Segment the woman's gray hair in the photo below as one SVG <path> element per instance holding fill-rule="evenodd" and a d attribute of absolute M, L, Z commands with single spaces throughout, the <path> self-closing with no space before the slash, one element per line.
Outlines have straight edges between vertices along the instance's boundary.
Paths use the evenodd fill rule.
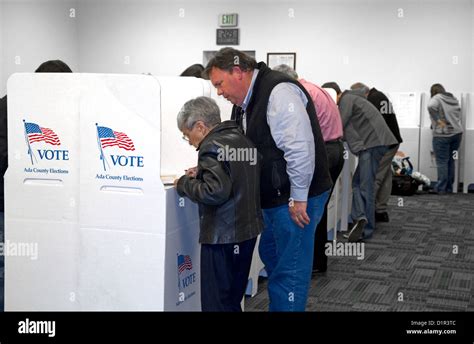
<path fill-rule="evenodd" d="M 276 71 L 281 72 L 292 78 L 296 80 L 298 80 L 298 75 L 294 69 L 289 66 L 284 64 L 280 64 L 280 65 L 273 67 L 272 70 Z"/>
<path fill-rule="evenodd" d="M 203 121 L 205 125 L 209 128 L 213 127 L 221 122 L 220 114 L 220 110 L 215 101 L 209 97 L 205 97 L 201 96 L 191 100 L 187 101 L 183 106 L 178 114 L 177 119 L 178 130 L 183 131 L 186 127 L 186 129 L 191 130 L 194 125 L 197 121 Z"/>

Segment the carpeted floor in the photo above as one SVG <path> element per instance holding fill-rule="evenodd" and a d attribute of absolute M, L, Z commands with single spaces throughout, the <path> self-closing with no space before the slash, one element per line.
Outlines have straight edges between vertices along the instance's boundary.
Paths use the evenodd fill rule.
<path fill-rule="evenodd" d="M 313 276 L 307 307 L 308 311 L 474 311 L 474 194 L 455 194 L 443 196 L 428 194 L 420 194 L 408 197 L 392 196 L 390 200 L 390 223 L 378 223 L 373 238 L 365 243 L 365 257 L 361 261 L 354 257 L 329 257 L 328 272 Z M 258 294 L 254 298 L 247 297 L 245 304 L 245 311 L 268 311 L 267 279 L 260 278 Z M 347 242 L 340 236 L 340 242 Z"/>

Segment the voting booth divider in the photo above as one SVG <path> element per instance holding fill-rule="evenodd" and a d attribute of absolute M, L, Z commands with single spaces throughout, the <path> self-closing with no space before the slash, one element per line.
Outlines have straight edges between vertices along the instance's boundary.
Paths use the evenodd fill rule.
<path fill-rule="evenodd" d="M 403 141 L 400 145 L 399 150 L 409 157 L 415 169 L 419 168 L 418 159 L 419 161 L 419 150 L 418 148 L 420 140 L 420 122 L 421 100 L 421 95 L 416 92 L 390 92 L 386 94 L 392 105 L 393 109 L 388 109 L 394 111 L 396 114 L 401 136 L 402 136 Z"/>
<path fill-rule="evenodd" d="M 176 124 L 176 115 L 185 101 L 200 96 L 210 96 L 218 100 L 224 112 L 223 119 L 230 118 L 229 106 L 214 93 L 208 81 L 194 78 L 157 78 L 141 75 L 59 74 L 15 74 L 8 81 L 9 107 L 8 129 L 9 147 L 9 167 L 5 177 L 6 218 L 5 242 L 37 246 L 37 256 L 7 256 L 5 260 L 5 309 L 9 311 L 104 310 L 200 310 L 199 246 L 198 242 L 199 224 L 197 205 L 185 198 L 180 198 L 170 183 L 184 173 L 184 169 L 196 165 L 197 155 L 194 148 L 182 140 Z"/>
<path fill-rule="evenodd" d="M 463 172 L 462 178 L 463 184 L 463 192 L 466 193 L 468 192 L 468 188 L 474 186 L 474 93 L 469 93 L 464 95 L 463 102 L 465 110 L 465 129 L 462 140 L 461 145 L 463 154 L 461 164 Z"/>
<path fill-rule="evenodd" d="M 345 170 L 348 170 L 349 166 L 345 158 L 343 170 L 335 183 L 334 182 L 333 191 L 329 200 L 328 201 L 328 215 L 327 224 L 328 240 L 334 240 L 338 230 L 347 230 L 343 227 L 347 225 L 346 221 L 341 221 L 342 218 L 347 218 L 348 205 L 347 198 L 343 196 L 349 192 L 348 186 L 343 177 Z M 335 90 L 331 88 L 323 88 L 329 94 L 337 105 L 337 94 Z M 347 145 L 344 144 L 345 151 L 344 154 L 346 158 L 348 153 Z"/>

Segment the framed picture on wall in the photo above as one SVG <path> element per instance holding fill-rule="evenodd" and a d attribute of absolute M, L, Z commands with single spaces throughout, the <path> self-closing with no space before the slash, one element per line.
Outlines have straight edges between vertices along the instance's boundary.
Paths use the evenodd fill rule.
<path fill-rule="evenodd" d="M 267 53 L 267 66 L 271 68 L 272 68 L 278 65 L 284 64 L 289 66 L 295 70 L 296 70 L 296 53 Z"/>

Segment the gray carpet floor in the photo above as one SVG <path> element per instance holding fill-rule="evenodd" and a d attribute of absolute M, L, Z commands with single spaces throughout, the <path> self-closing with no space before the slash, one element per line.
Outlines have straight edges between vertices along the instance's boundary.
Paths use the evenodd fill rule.
<path fill-rule="evenodd" d="M 390 223 L 378 223 L 373 238 L 365 242 L 365 257 L 361 261 L 354 257 L 329 257 L 327 272 L 313 276 L 306 310 L 319 312 L 340 311 L 474 311 L 474 194 L 453 194 L 444 196 L 428 194 L 420 194 L 407 197 L 390 196 Z M 245 311 L 268 311 L 267 279 L 260 277 L 258 293 L 252 298 L 246 297 Z M 348 241 L 340 235 L 338 240 L 342 242 Z"/>

